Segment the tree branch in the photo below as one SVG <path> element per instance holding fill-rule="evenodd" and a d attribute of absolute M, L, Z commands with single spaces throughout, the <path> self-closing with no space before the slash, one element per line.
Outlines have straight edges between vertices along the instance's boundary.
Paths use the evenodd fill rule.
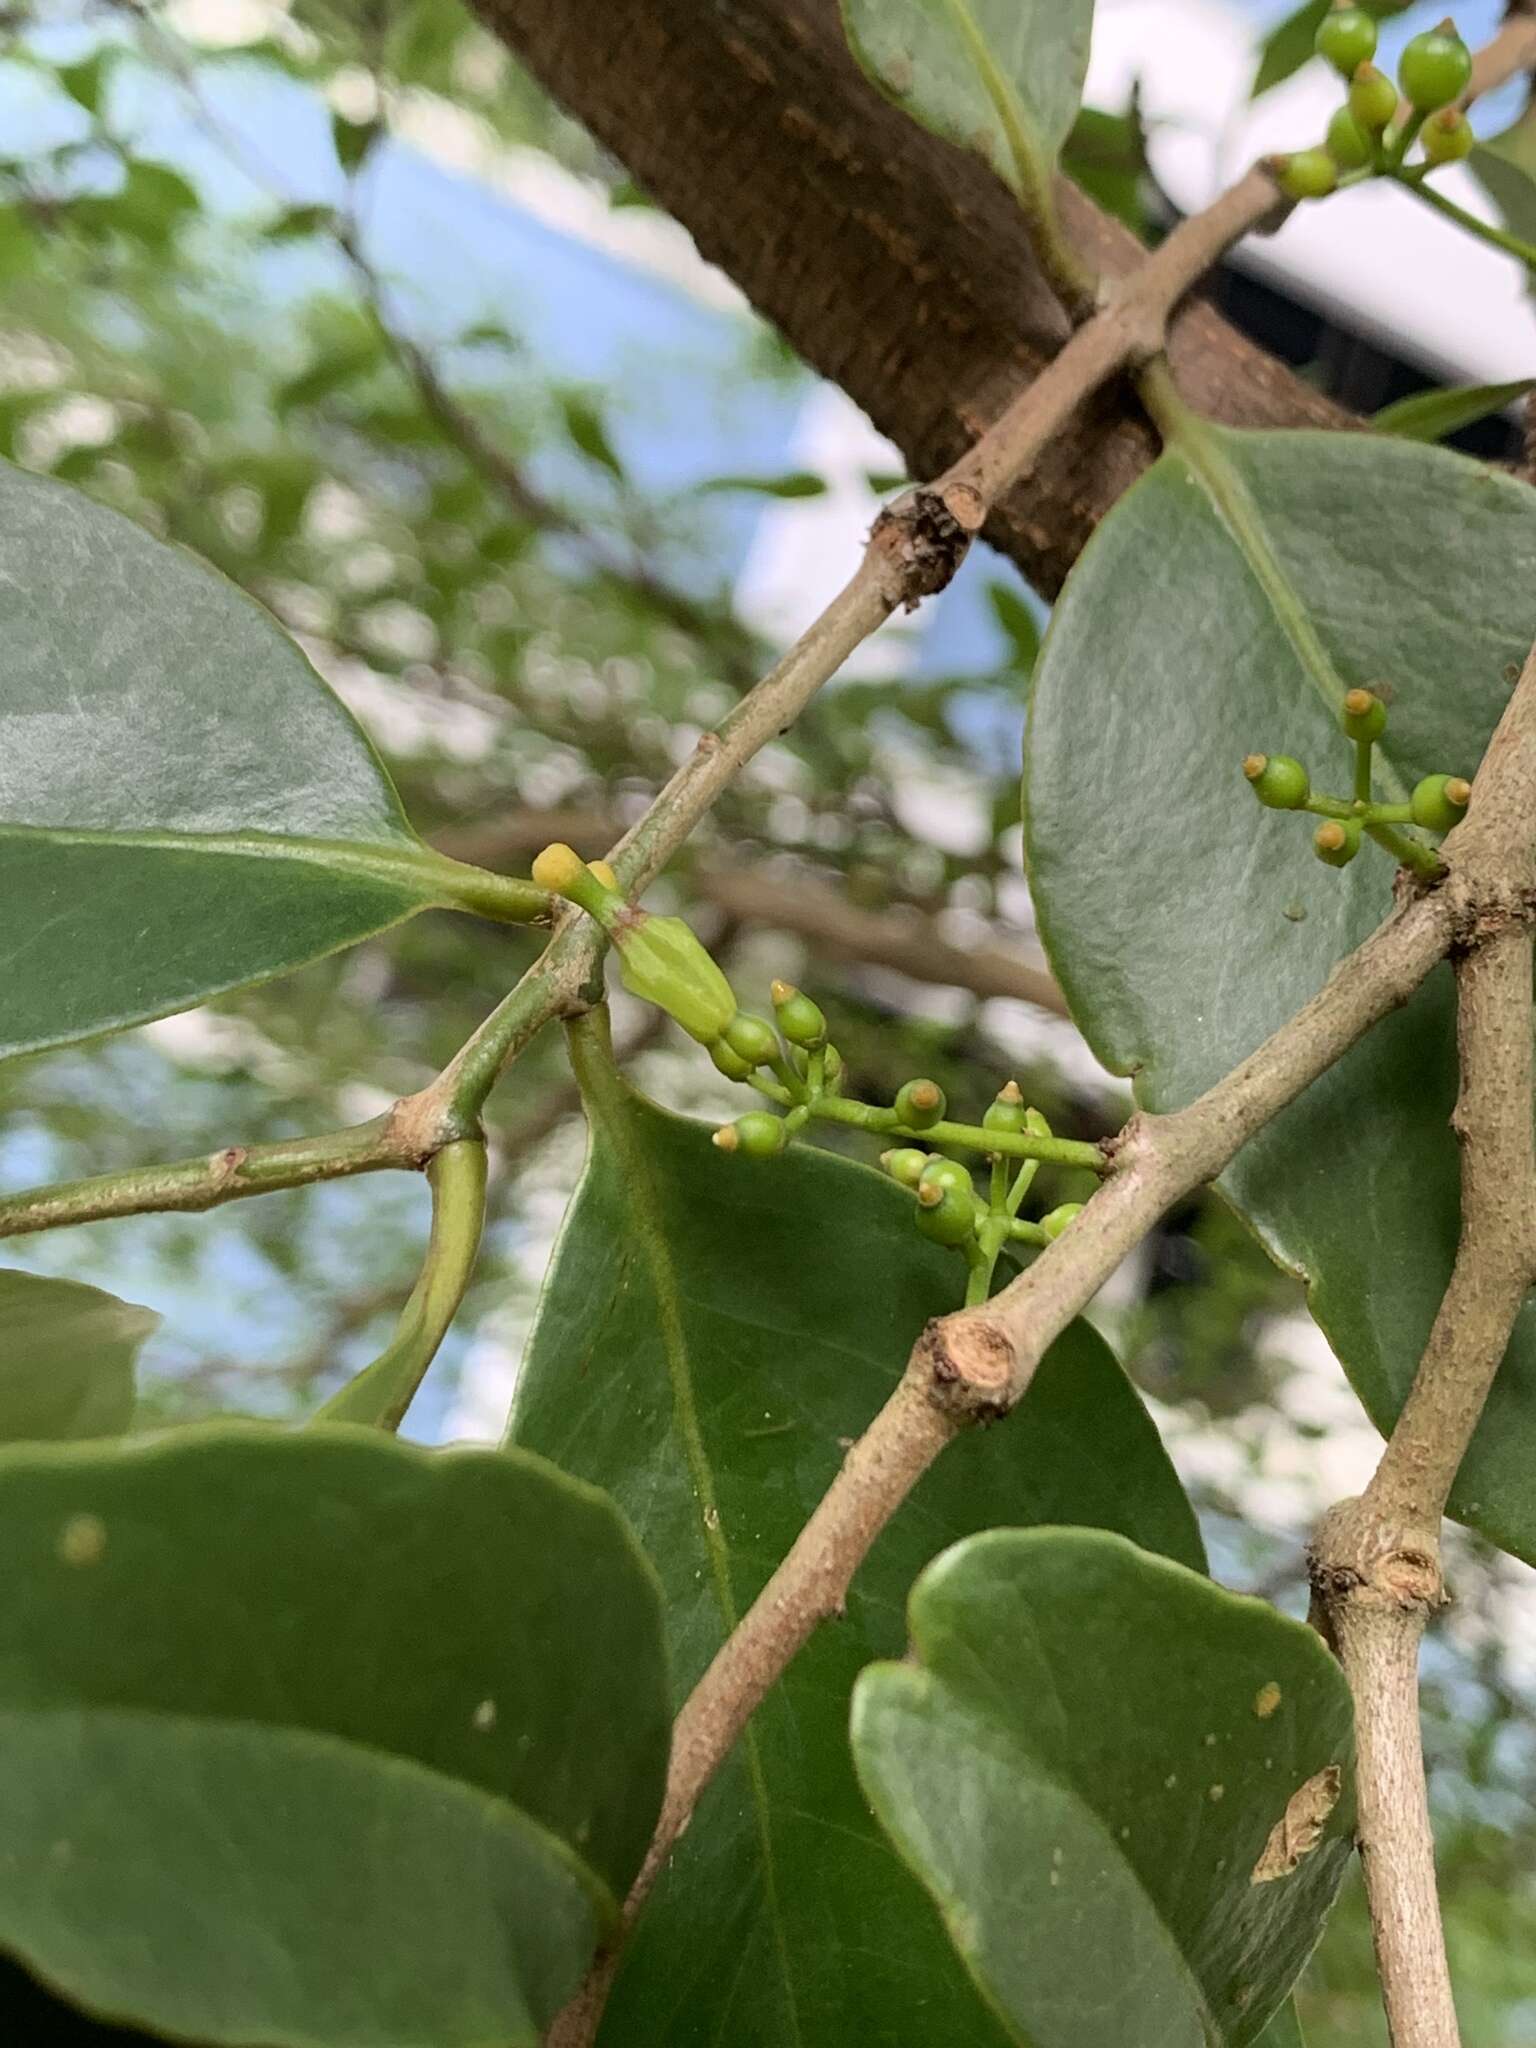
<path fill-rule="evenodd" d="M 1455 925 L 1461 1089 L 1452 1122 L 1462 1146 L 1461 1231 L 1454 1267 L 1407 1399 L 1365 1494 L 1334 1506 L 1318 1526 L 1310 1557 L 1315 1619 L 1338 1653 L 1356 1701 L 1361 1848 L 1378 1965 L 1394 2048 L 1458 2048 L 1459 2036 L 1439 1911 L 1419 1723 L 1417 1671 L 1422 1633 L 1444 1599 L 1440 1522 L 1536 1271 L 1536 1138 L 1533 1134 L 1532 884 L 1536 866 L 1536 654 L 1534 650 L 1477 777 L 1467 819 L 1445 843 L 1452 876 L 1445 889 Z"/>

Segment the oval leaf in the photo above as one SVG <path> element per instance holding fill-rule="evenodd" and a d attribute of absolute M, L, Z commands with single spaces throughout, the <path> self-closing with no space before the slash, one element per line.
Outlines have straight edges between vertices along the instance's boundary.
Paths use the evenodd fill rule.
<path fill-rule="evenodd" d="M 1258 2039 L 1312 1950 L 1352 1853 L 1352 1717 L 1346 1682 L 1316 1634 L 1270 1609 L 1098 1531 L 1002 1531 L 976 1536 L 947 1553 L 919 1579 L 908 1610 L 916 1663 L 876 1665 L 855 1686 L 852 1741 L 860 1779 L 884 1826 L 938 1901 L 955 1943 L 1016 2041 L 1034 2048 L 1244 2048 Z M 1315 1819 L 1302 1854 L 1273 1882 L 1256 1875 L 1298 1797 Z"/>
<path fill-rule="evenodd" d="M 454 865 L 429 852 L 411 831 L 381 764 L 355 721 L 265 611 L 207 565 L 67 487 L 0 464 L 0 1015 L 0 1056 L 79 1039 L 182 1009 L 215 992 L 280 973 L 393 924 L 429 903 L 450 901 Z"/>
<path fill-rule="evenodd" d="M 1391 858 L 1370 843 L 1344 872 L 1324 868 L 1311 854 L 1311 819 L 1261 809 L 1239 771 L 1250 750 L 1295 754 L 1321 790 L 1349 794 L 1353 751 L 1335 721 L 1345 689 L 1382 680 L 1392 689 L 1390 721 L 1378 755 L 1377 793 L 1397 798 L 1427 772 L 1473 773 L 1536 631 L 1536 491 L 1445 450 L 1354 435 L 1206 431 L 1196 452 L 1170 451 L 1105 520 L 1062 594 L 1036 671 L 1026 752 L 1024 832 L 1043 936 L 1076 1018 L 1102 1061 L 1136 1077 L 1139 1099 L 1159 1111 L 1186 1104 L 1234 1066 L 1319 989 L 1336 961 L 1371 932 L 1391 907 Z M 1242 1152 L 1220 1183 L 1278 1259 L 1308 1278 L 1313 1310 L 1378 1427 L 1390 1428 L 1407 1389 L 1453 1263 L 1460 1211 L 1457 1149 L 1448 1124 L 1457 1083 L 1450 975 L 1444 969 Z M 1527 1306 L 1458 1486 L 1452 1511 L 1519 1555 L 1536 1561 L 1536 1308 Z"/>
<path fill-rule="evenodd" d="M 1044 189 L 1078 112 L 1087 67 L 1094 0 L 841 0 L 845 30 L 858 61 L 878 88 L 924 125 L 948 140 L 980 153 L 1011 185 Z"/>
<path fill-rule="evenodd" d="M 582 1048 L 577 1051 L 592 1133 L 588 1167 L 565 1228 L 518 1386 L 514 1438 L 614 1492 L 662 1572 L 679 1702 L 791 1543 L 895 1382 L 926 1319 L 958 1305 L 964 1266 L 914 1230 L 911 1198 L 881 1175 L 802 1146 L 769 1163 L 721 1154 L 704 1127 L 657 1111 Z M 886 1850 L 855 1785 L 845 1732 L 853 1677 L 869 1659 L 901 1652 L 903 1601 L 919 1569 L 949 1540 L 997 1521 L 1093 1521 L 1198 1565 L 1203 1557 L 1193 1517 L 1147 1414 L 1102 1341 L 1078 1324 L 1056 1344 L 1010 1424 L 952 1445 L 882 1537 L 852 1587 L 845 1618 L 815 1636 L 762 1708 L 703 1800 L 632 1942 L 601 2034 L 604 2048 L 728 2039 L 739 2048 L 905 2045 L 919 2009 L 925 2048 L 997 2048 L 1002 2037 L 957 1964 L 921 1890 Z"/>
<path fill-rule="evenodd" d="M 159 1316 L 87 1285 L 3 1268 L 0 1272 L 0 1443 L 113 1436 L 127 1429 L 134 1403 L 134 1364 L 139 1347 L 158 1326 Z"/>
<path fill-rule="evenodd" d="M 610 1504 L 534 1459 L 517 1454 L 425 1454 L 369 1433 L 214 1426 L 143 1447 L 8 1451 L 0 1457 L 0 1815 L 0 1947 L 94 2017 L 235 2048 L 260 2040 L 294 2048 L 484 2048 L 487 2041 L 533 2044 L 576 1984 L 643 1852 L 659 1805 L 670 1728 L 655 1580 Z"/>

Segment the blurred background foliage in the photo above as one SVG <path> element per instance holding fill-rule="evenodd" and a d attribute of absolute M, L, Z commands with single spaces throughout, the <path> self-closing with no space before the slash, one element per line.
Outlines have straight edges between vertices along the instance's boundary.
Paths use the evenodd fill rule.
<path fill-rule="evenodd" d="M 644 198 L 453 0 L 179 0 L 0 7 L 0 455 L 73 483 L 213 561 L 288 625 L 379 742 L 417 826 L 455 852 L 517 871 L 553 836 L 600 852 L 816 607 L 809 597 L 744 608 L 732 593 L 779 510 L 832 509 L 831 548 L 850 567 L 876 492 L 899 482 L 866 429 L 831 478 L 804 457 L 800 424 L 827 394 L 724 289 L 704 302 L 626 254 L 571 252 L 518 198 L 540 193 L 621 225 L 647 214 Z M 756 1008 L 774 974 L 801 981 L 827 1009 L 855 1091 L 887 1099 L 905 1077 L 930 1072 L 971 1119 L 1011 1074 L 1063 1131 L 1098 1136 L 1127 1113 L 1124 1087 L 1096 1069 L 1051 998 L 1018 869 L 1017 743 L 1042 611 L 1005 566 L 979 555 L 923 628 L 841 682 L 741 779 L 655 895 L 691 916 Z M 13 1188 L 354 1121 L 429 1078 L 534 955 L 538 936 L 429 916 L 302 974 L 105 1044 L 0 1067 L 0 1181 Z M 165 1314 L 145 1357 L 145 1416 L 161 1424 L 218 1411 L 298 1415 L 373 1354 L 411 1282 L 425 1224 L 422 1187 L 375 1176 L 190 1217 L 137 1218 L 5 1245 L 5 1263 L 94 1280 Z M 1299 1609 L 1304 1531 L 1317 1507 L 1358 1481 L 1373 1438 L 1303 1313 L 1299 1293 L 1213 1198 L 1173 1216 L 1099 1309 L 1196 1492 L 1221 1575 Z M 1460 1601 L 1429 1659 L 1431 1741 L 1450 1930 L 1468 2048 L 1536 2041 L 1536 1830 L 1529 1575 L 1465 1542 L 1455 1576 Z M 496 1433 L 550 1243 L 582 1156 L 577 1106 L 553 1035 L 536 1045 L 493 1100 L 493 1225 L 462 1323 L 407 1427 L 422 1438 Z M 1303 2007 L 1313 2048 L 1382 2043 L 1363 1912 L 1352 1894 L 1307 1976 Z M 1145 234 L 1156 217 L 1134 111 L 1085 114 L 1070 159 L 1085 185 Z M 617 1038 L 642 1086 L 704 1116 L 742 1106 L 695 1049 L 620 1001 Z M 1063 1176 L 1046 1205 L 1082 1193 Z"/>

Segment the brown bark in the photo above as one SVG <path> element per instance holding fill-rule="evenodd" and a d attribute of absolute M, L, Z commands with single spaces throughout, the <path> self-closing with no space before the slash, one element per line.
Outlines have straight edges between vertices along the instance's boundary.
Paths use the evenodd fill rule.
<path fill-rule="evenodd" d="M 980 160 L 942 143 L 880 97 L 854 65 L 840 31 L 835 0 L 544 0 L 474 0 L 479 12 L 551 92 L 615 154 L 812 366 L 840 385 L 900 448 L 914 477 L 934 477 L 950 466 L 1061 347 L 1067 325 L 1033 258 L 1012 196 Z M 1094 398 L 994 512 L 986 534 L 1046 595 L 1054 594 L 1097 521 L 1151 460 L 1156 444 L 1129 392 L 1118 385 Z M 1242 425 L 1346 425 L 1347 416 L 1198 303 L 1176 320 L 1170 348 L 1183 393 L 1211 417 Z M 1141 252 L 1134 238 L 1070 187 L 1062 189 L 1063 218 L 1075 243 L 1105 277 L 1131 269 Z"/>

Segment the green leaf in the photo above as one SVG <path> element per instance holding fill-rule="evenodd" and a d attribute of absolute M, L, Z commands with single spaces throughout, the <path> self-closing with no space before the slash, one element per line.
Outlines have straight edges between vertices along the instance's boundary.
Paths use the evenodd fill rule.
<path fill-rule="evenodd" d="M 468 871 L 427 850 L 413 832 L 364 733 L 264 610 L 208 566 L 59 483 L 0 465 L 0 639 L 6 651 L 0 678 L 0 1056 L 89 1037 L 185 1008 L 218 991 L 269 977 L 368 936 L 435 902 L 467 902 Z"/>
<path fill-rule="evenodd" d="M 578 452 L 620 482 L 625 479 L 624 466 L 610 438 L 599 405 L 582 393 L 568 391 L 560 395 L 559 404 L 568 437 Z"/>
<path fill-rule="evenodd" d="M 1087 65 L 1093 13 L 1092 0 L 841 0 L 845 31 L 857 59 L 874 84 L 922 124 L 952 142 L 978 152 L 1015 188 L 1044 189 L 1078 112 Z"/>
<path fill-rule="evenodd" d="M 825 494 L 827 486 L 824 478 L 813 472 L 795 471 L 776 476 L 736 474 L 712 478 L 696 487 L 699 494 L 733 492 L 761 495 L 782 499 L 801 499 L 818 497 Z"/>
<path fill-rule="evenodd" d="M 1016 589 L 1001 580 L 993 580 L 987 584 L 987 597 L 997 623 L 1012 643 L 1014 663 L 1026 678 L 1031 674 L 1041 646 L 1041 629 L 1037 613 Z"/>
<path fill-rule="evenodd" d="M 1506 229 L 1526 241 L 1536 240 L 1536 110 L 1528 106 L 1509 128 L 1475 147 L 1467 163 L 1491 198 Z"/>
<path fill-rule="evenodd" d="M 107 46 L 96 50 L 80 62 L 59 66 L 55 74 L 61 87 L 84 110 L 93 115 L 99 111 L 102 93 L 119 54 L 113 47 Z"/>
<path fill-rule="evenodd" d="M 1504 383 L 1429 390 L 1406 397 L 1374 414 L 1371 424 L 1377 431 L 1419 441 L 1436 442 L 1509 406 L 1536 388 L 1536 377 Z"/>
<path fill-rule="evenodd" d="M 1306 1627 L 1102 1532 L 996 1530 L 961 1543 L 922 1574 L 908 1606 L 915 1663 L 875 1665 L 855 1686 L 852 1741 L 860 1779 L 884 1826 L 938 1901 L 953 1939 L 1014 2041 L 1032 2048 L 1245 2048 L 1260 2036 L 1312 1949 L 1352 1854 L 1352 1716 L 1346 1681 L 1318 1637 Z M 1293 1799 L 1315 1815 L 1306 1854 L 1279 1854 L 1276 1838 Z"/>
<path fill-rule="evenodd" d="M 275 243 L 303 239 L 316 234 L 328 234 L 334 232 L 338 224 L 338 216 L 334 208 L 324 204 L 313 203 L 287 206 L 261 229 L 264 238 Z"/>
<path fill-rule="evenodd" d="M 1082 190 L 1143 240 L 1149 237 L 1152 224 L 1146 200 L 1149 175 L 1145 134 L 1139 102 L 1136 98 L 1123 115 L 1085 107 L 1079 111 L 1062 153 L 1061 168 Z"/>
<path fill-rule="evenodd" d="M 427 1453 L 345 1428 L 299 1435 L 218 1424 L 144 1446 L 0 1453 L 0 1839 L 0 1947 L 91 2016 L 230 2048 L 264 2040 L 295 2048 L 467 2048 L 534 2043 L 579 1979 L 642 1855 L 660 1802 L 670 1726 L 655 1580 L 609 1502 L 526 1455 Z"/>
<path fill-rule="evenodd" d="M 1390 723 L 1378 751 L 1377 793 L 1397 799 L 1424 773 L 1473 773 L 1536 631 L 1536 491 L 1451 452 L 1378 436 L 1210 431 L 1164 457 L 1102 523 L 1058 603 L 1033 683 L 1024 793 L 1026 848 L 1043 936 L 1076 1017 L 1102 1061 L 1136 1077 L 1139 1099 L 1159 1111 L 1187 1103 L 1234 1066 L 1318 990 L 1335 962 L 1370 933 L 1391 907 L 1390 857 L 1370 844 L 1343 873 L 1321 867 L 1310 850 L 1311 820 L 1258 807 L 1239 770 L 1249 750 L 1295 754 L 1321 790 L 1349 793 L 1353 753 L 1336 722 L 1345 689 L 1381 680 L 1392 692 Z M 1456 1088 L 1450 975 L 1445 969 L 1239 1154 L 1221 1184 L 1276 1258 L 1309 1280 L 1312 1308 L 1378 1427 L 1389 1428 L 1401 1404 L 1452 1266 L 1458 1226 L 1458 1158 L 1448 1123 Z M 1536 1560 L 1536 1309 L 1526 1308 L 1453 1500 L 1454 1513 L 1519 1555 Z"/>
<path fill-rule="evenodd" d="M 112 226 L 152 250 L 164 249 L 188 216 L 199 211 L 200 201 L 196 190 L 180 173 L 165 165 L 136 159 L 129 164 L 122 189 L 101 203 Z"/>
<path fill-rule="evenodd" d="M 377 119 L 354 121 L 335 111 L 332 116 L 332 138 L 338 161 L 349 180 L 357 176 L 383 134 L 383 123 Z"/>
<path fill-rule="evenodd" d="M 679 1701 L 769 1576 L 897 1379 L 925 1319 L 959 1303 L 962 1262 L 918 1235 L 909 1197 L 882 1176 L 805 1146 L 765 1163 L 718 1152 L 704 1127 L 667 1115 L 634 1095 L 585 1047 L 577 1052 L 592 1130 L 589 1165 L 564 1230 L 518 1387 L 513 1437 L 615 1493 L 662 1572 Z M 1203 1557 L 1193 1518 L 1145 1411 L 1100 1338 L 1078 1323 L 1058 1341 L 1008 1426 L 953 1444 L 881 1538 L 853 1586 L 845 1618 L 816 1635 L 769 1698 L 703 1800 L 631 1944 L 601 2036 L 605 2048 L 729 2039 L 738 2048 L 907 2044 L 919 2009 L 925 2048 L 997 2048 L 1002 2038 L 959 1969 L 921 1892 L 883 1846 L 855 1785 L 845 1732 L 851 1685 L 865 1661 L 902 1651 L 902 1603 L 917 1572 L 947 1541 L 998 1521 L 1089 1521 L 1110 1526 L 1199 1567 Z"/>
<path fill-rule="evenodd" d="M 1252 88 L 1252 96 L 1256 97 L 1290 77 L 1313 57 L 1316 32 L 1335 0 L 1305 0 L 1303 4 L 1274 28 L 1261 46 L 1260 61 Z M 1359 0 L 1378 21 L 1390 18 L 1412 4 L 1412 0 Z"/>
<path fill-rule="evenodd" d="M 0 1443 L 110 1436 L 127 1429 L 134 1403 L 134 1365 L 138 1349 L 159 1324 L 158 1315 L 86 1285 L 3 1268 L 0 1272 Z"/>

